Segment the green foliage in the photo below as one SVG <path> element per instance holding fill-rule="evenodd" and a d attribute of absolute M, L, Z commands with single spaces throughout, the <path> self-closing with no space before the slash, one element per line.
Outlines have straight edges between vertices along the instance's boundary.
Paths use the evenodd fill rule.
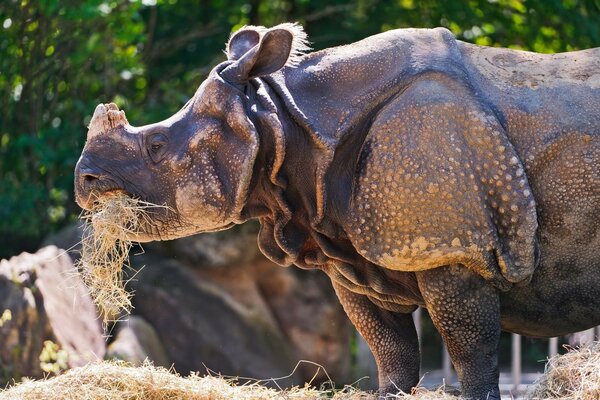
<path fill-rule="evenodd" d="M 68 352 L 60 347 L 61 346 L 50 340 L 45 340 L 44 345 L 39 356 L 40 368 L 46 373 L 52 373 L 57 374 L 62 371 L 66 371 L 68 368 Z"/>
<path fill-rule="evenodd" d="M 52 229 L 65 223 L 76 210 L 72 200 L 72 172 L 84 141 L 87 120 L 96 103 L 128 90 L 119 73 L 125 70 L 143 71 L 143 65 L 136 46 L 145 40 L 145 23 L 139 12 L 141 6 L 135 3 L 112 7 L 98 1 L 19 1 L 9 0 L 0 3 L 0 55 L 0 153 L 0 256 L 22 248 L 34 249 L 42 236 Z"/>
<path fill-rule="evenodd" d="M 4 324 L 12 319 L 12 314 L 10 309 L 5 309 L 0 317 L 0 328 L 2 328 Z"/>
<path fill-rule="evenodd" d="M 600 45 L 600 0 L 478 0 L 458 1 L 428 0 L 210 0 L 95 0 L 82 2 L 73 0 L 5 0 L 0 3 L 0 166 L 0 258 L 25 249 L 34 251 L 43 236 L 74 218 L 79 211 L 73 201 L 73 169 L 83 145 L 87 123 L 97 103 L 113 101 L 126 109 L 132 124 L 148 123 L 169 116 L 190 97 L 212 67 L 224 58 L 222 50 L 229 32 L 245 24 L 271 25 L 285 21 L 298 21 L 303 23 L 316 49 L 351 42 L 381 31 L 401 27 L 447 27 L 460 39 L 484 45 L 499 45 L 545 52 L 567 51 Z"/>

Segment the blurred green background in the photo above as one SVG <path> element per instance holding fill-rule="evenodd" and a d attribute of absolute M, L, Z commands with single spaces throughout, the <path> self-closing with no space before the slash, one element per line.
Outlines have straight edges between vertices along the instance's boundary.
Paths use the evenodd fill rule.
<path fill-rule="evenodd" d="M 139 1 L 1 0 L 0 5 L 0 259 L 25 250 L 35 251 L 44 236 L 75 219 L 79 211 L 73 200 L 73 170 L 84 142 L 86 127 L 96 103 L 113 101 L 126 110 L 131 124 L 140 125 L 167 117 L 185 103 L 213 66 L 224 58 L 222 50 L 230 32 L 245 24 L 273 25 L 285 21 L 297 21 L 303 24 L 315 49 L 351 42 L 378 32 L 395 28 L 446 26 L 460 39 L 483 45 L 504 46 L 541 52 L 558 52 L 600 46 L 600 0 L 487 0 L 483 1 L 405 0 L 388 1 L 366 0 L 143 0 Z"/>

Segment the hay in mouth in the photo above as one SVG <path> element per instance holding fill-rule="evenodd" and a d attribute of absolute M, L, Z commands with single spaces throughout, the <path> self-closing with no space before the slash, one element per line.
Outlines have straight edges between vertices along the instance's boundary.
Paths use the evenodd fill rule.
<path fill-rule="evenodd" d="M 148 222 L 153 209 L 166 207 L 146 202 L 121 194 L 115 194 L 103 197 L 97 201 L 92 209 L 83 213 L 82 218 L 85 222 L 81 256 L 78 267 L 83 280 L 90 292 L 92 298 L 99 310 L 104 326 L 110 321 L 114 320 L 121 312 L 129 313 L 132 307 L 131 300 L 131 295 L 125 288 L 126 282 L 123 281 L 123 267 L 129 267 L 128 255 L 133 243 L 132 240 L 140 231 L 142 221 Z"/>

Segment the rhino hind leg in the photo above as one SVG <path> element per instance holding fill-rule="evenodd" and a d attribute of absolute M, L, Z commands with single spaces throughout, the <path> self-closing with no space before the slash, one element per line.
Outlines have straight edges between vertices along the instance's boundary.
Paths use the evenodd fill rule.
<path fill-rule="evenodd" d="M 499 297 L 495 288 L 481 277 L 461 265 L 453 265 L 416 273 L 420 289 L 433 322 L 447 346 L 451 358 L 459 378 L 463 398 L 472 399 L 500 399 L 498 384 L 499 377 L 498 362 L 498 348 L 500 333 L 500 308 Z"/>
<path fill-rule="evenodd" d="M 420 353 L 418 339 L 411 313 L 396 313 L 385 310 L 377 306 L 365 296 L 354 293 L 334 281 L 333 285 L 337 295 L 347 315 L 369 346 L 375 358 L 378 369 L 379 391 L 382 396 L 399 392 L 410 393 L 412 388 L 418 384 L 419 378 Z"/>

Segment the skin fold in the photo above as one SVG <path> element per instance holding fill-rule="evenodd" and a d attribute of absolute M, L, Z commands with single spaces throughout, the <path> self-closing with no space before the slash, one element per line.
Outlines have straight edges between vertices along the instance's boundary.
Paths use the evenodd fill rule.
<path fill-rule="evenodd" d="M 600 65 L 600 49 L 549 55 L 477 46 L 457 41 L 447 29 L 399 29 L 380 34 L 349 45 L 306 54 L 306 37 L 298 25 L 284 24 L 271 28 L 248 26 L 233 34 L 227 46 L 228 60 L 216 66 L 187 104 L 167 121 L 134 128 L 114 104 L 99 105 L 89 126 L 88 139 L 74 174 L 77 204 L 89 210 L 97 198 L 116 191 L 167 207 L 156 210 L 133 238 L 140 241 L 169 239 L 226 228 L 253 218 L 260 220 L 259 247 L 275 263 L 321 270 L 329 276 L 346 313 L 373 350 L 379 370 L 380 393 L 408 392 L 419 380 L 419 346 L 411 314 L 417 306 L 426 307 L 448 347 L 461 384 L 463 398 L 499 398 L 497 348 L 501 330 L 539 337 L 558 336 L 600 324 Z"/>

